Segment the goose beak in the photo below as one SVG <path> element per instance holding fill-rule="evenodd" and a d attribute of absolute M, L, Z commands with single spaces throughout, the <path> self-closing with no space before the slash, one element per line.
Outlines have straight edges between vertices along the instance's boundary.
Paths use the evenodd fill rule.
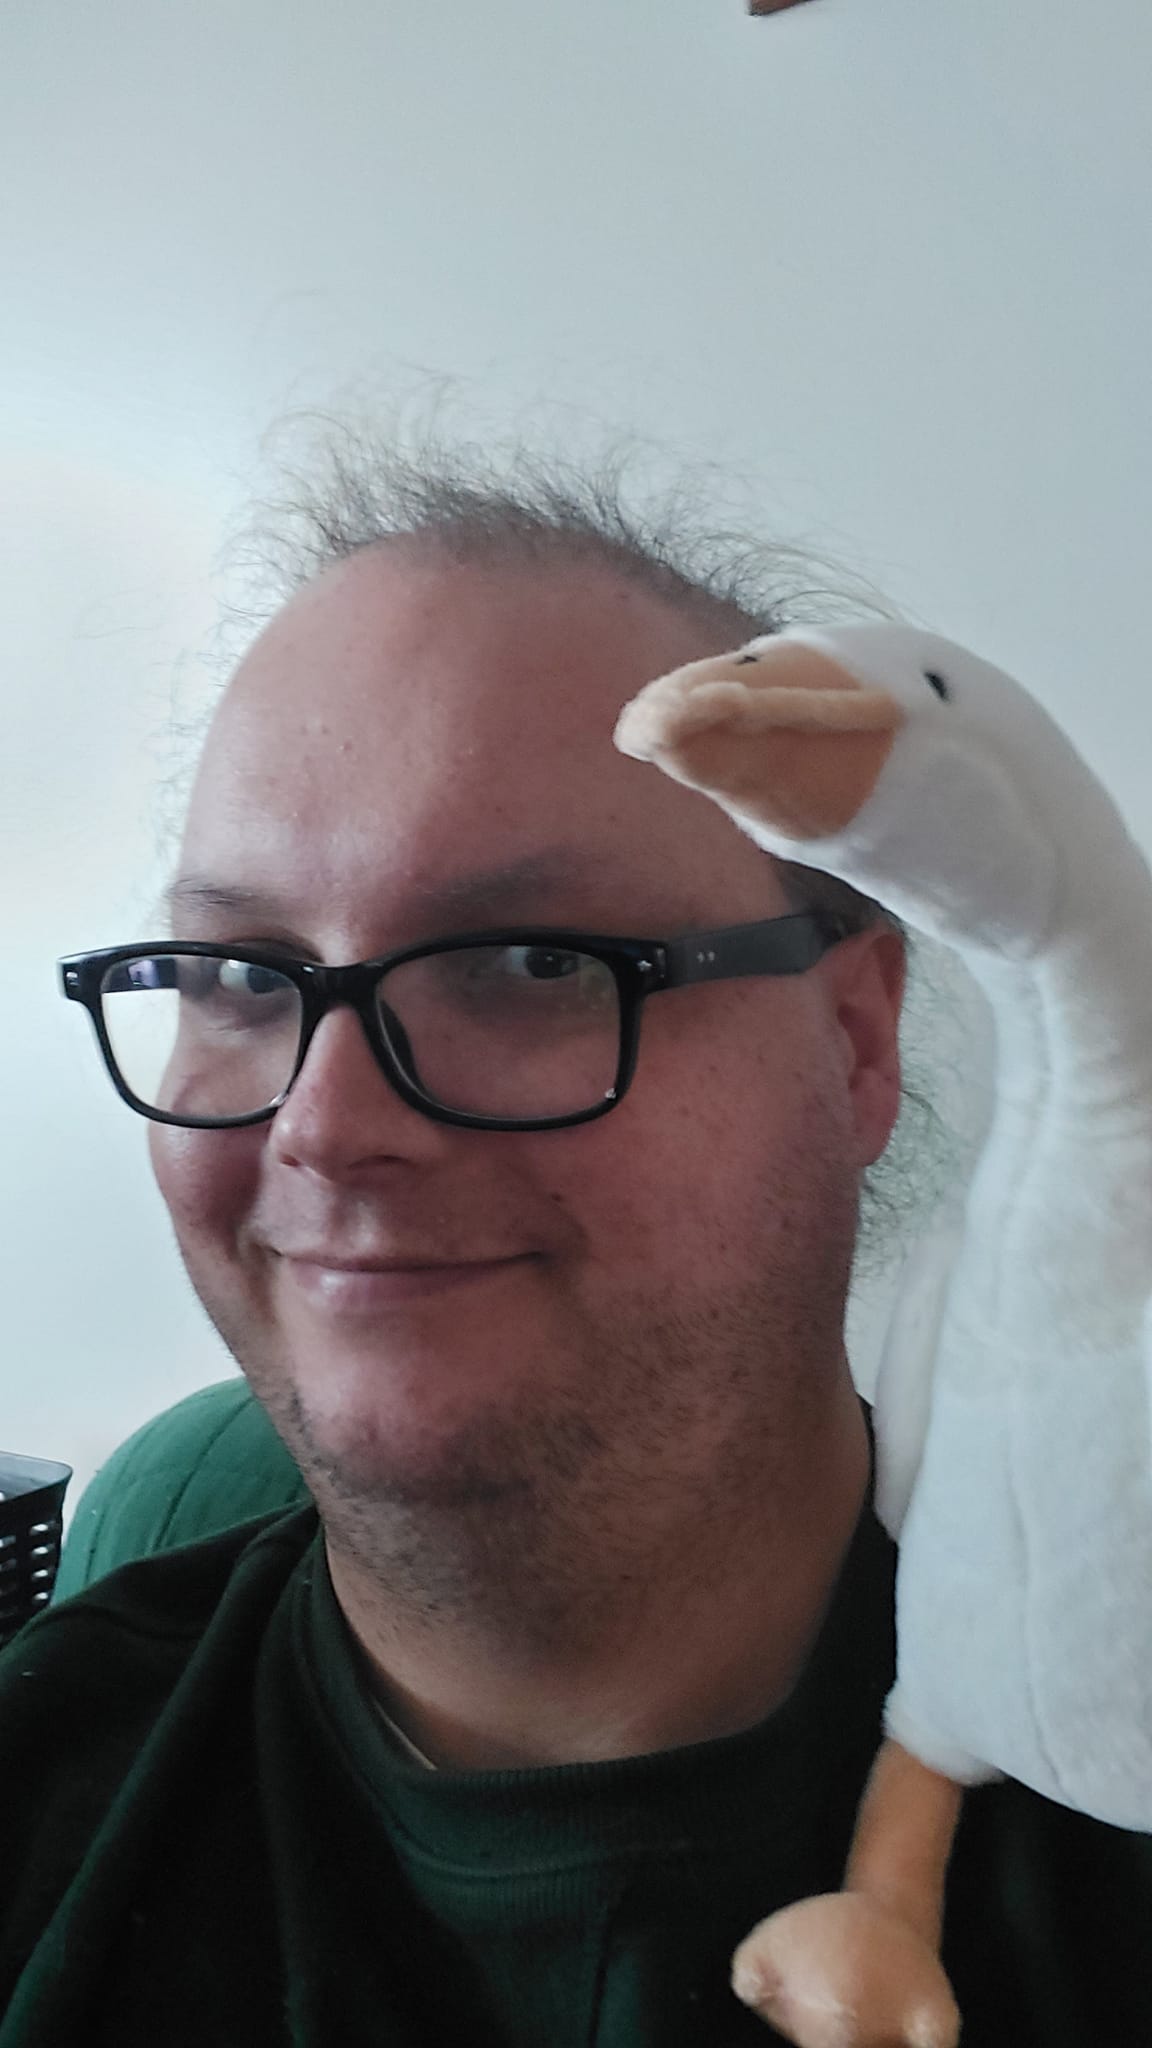
<path fill-rule="evenodd" d="M 847 828 L 873 790 L 907 714 L 885 690 L 864 684 L 816 649 L 783 640 L 750 657 L 740 653 L 688 664 L 647 686 L 621 713 L 615 733 L 616 747 L 632 757 L 653 762 L 671 776 L 776 835 L 796 841 L 834 836 Z"/>

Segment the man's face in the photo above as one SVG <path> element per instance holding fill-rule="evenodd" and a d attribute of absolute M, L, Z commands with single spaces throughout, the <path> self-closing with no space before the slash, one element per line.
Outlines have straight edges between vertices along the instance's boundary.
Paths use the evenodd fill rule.
<path fill-rule="evenodd" d="M 890 937 L 853 938 L 802 978 L 739 980 L 661 993 L 646 1005 L 636 1077 L 621 1106 L 599 1121 L 547 1133 L 480 1132 L 433 1123 L 396 1097 L 349 1010 L 325 1018 L 287 1102 L 269 1124 L 227 1132 L 151 1128 L 154 1163 L 193 1285 L 322 1499 L 448 1503 L 552 1486 L 619 1498 L 641 1485 L 686 1501 L 812 1425 L 843 1369 L 840 1333 L 860 1171 L 884 1146 L 897 1103 L 898 948 Z M 599 566 L 462 567 L 394 545 L 334 569 L 295 599 L 247 657 L 216 719 L 192 799 L 173 918 L 175 937 L 278 944 L 320 962 L 343 963 L 470 929 L 531 922 L 651 939 L 773 915 L 788 908 L 771 863 L 706 800 L 615 751 L 610 738 L 619 709 L 651 677 L 741 635 L 737 626 L 669 606 Z"/>

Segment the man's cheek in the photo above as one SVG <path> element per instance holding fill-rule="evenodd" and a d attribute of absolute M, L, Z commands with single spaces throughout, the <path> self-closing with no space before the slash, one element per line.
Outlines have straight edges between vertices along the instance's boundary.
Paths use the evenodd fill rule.
<path fill-rule="evenodd" d="M 712 1170 L 706 1151 L 690 1134 L 678 1132 L 672 1119 L 663 1132 L 648 1132 L 642 1144 L 620 1146 L 603 1159 L 594 1178 L 576 1185 L 567 1183 L 552 1196 L 567 1213 L 579 1218 L 584 1251 L 617 1271 L 637 1268 L 649 1278 L 662 1269 L 676 1266 L 708 1230 L 717 1199 L 711 1186 Z"/>
<path fill-rule="evenodd" d="M 155 1177 L 179 1238 L 187 1234 L 212 1236 L 230 1234 L 251 1205 L 255 1193 L 262 1133 L 258 1130 L 191 1131 L 155 1124 L 150 1127 L 149 1148 Z"/>

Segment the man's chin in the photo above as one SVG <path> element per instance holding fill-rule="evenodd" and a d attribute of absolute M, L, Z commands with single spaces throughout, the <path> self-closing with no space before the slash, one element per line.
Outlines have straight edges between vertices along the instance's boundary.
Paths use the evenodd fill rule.
<path fill-rule="evenodd" d="M 302 1441 L 296 1455 L 317 1501 L 399 1510 L 460 1511 L 525 1497 L 532 1489 L 530 1477 L 520 1467 L 506 1438 L 501 1444 L 479 1425 L 449 1433 L 427 1431 L 382 1439 L 375 1432 L 329 1427 L 305 1416 Z"/>
<path fill-rule="evenodd" d="M 353 1371 L 328 1371 L 320 1382 L 303 1375 L 267 1386 L 251 1373 L 253 1389 L 301 1470 L 319 1505 L 460 1511 L 535 1498 L 544 1482 L 570 1476 L 594 1446 L 594 1434 L 570 1420 L 558 1429 L 555 1419 L 539 1413 L 539 1403 L 503 1396 L 483 1401 L 474 1387 L 465 1400 L 460 1384 L 436 1401 L 430 1388 L 386 1387 L 379 1373 Z"/>

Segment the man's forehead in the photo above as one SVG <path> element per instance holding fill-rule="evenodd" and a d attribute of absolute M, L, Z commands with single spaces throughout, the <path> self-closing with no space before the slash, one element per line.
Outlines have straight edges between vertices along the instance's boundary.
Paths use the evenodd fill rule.
<path fill-rule="evenodd" d="M 618 710 L 653 676 L 713 647 L 731 629 L 723 617 L 709 624 L 597 563 L 465 565 L 394 547 L 357 557 L 320 577 L 285 607 L 240 665 L 210 731 L 193 797 L 193 815 L 218 792 L 233 807 L 269 808 L 346 788 L 351 798 L 385 786 L 400 800 L 418 784 L 450 784 L 457 800 L 482 781 L 496 802 L 532 795 L 541 807 L 657 803 L 659 776 L 617 754 L 611 739 Z"/>
<path fill-rule="evenodd" d="M 487 723 L 507 704 L 569 722 L 573 714 L 607 736 L 613 711 L 660 670 L 745 638 L 745 624 L 702 598 L 698 608 L 669 599 L 603 560 L 560 556 L 529 560 L 457 561 L 429 548 L 399 541 L 368 550 L 328 570 L 291 598 L 242 662 L 228 696 L 242 707 L 317 712 L 360 687 L 372 698 L 415 718 L 438 699 L 451 699 L 458 714 L 474 710 Z"/>
<path fill-rule="evenodd" d="M 707 650 L 723 633 L 601 572 L 484 571 L 387 555 L 344 565 L 298 597 L 257 645 L 241 670 L 211 733 L 195 789 L 173 909 L 242 913 L 237 891 L 266 897 L 279 887 L 298 901 L 355 875 L 386 874 L 418 916 L 422 896 L 462 915 L 593 893 L 616 878 L 731 862 L 736 829 L 708 802 L 616 751 L 611 737 L 617 711 L 651 676 Z"/>

